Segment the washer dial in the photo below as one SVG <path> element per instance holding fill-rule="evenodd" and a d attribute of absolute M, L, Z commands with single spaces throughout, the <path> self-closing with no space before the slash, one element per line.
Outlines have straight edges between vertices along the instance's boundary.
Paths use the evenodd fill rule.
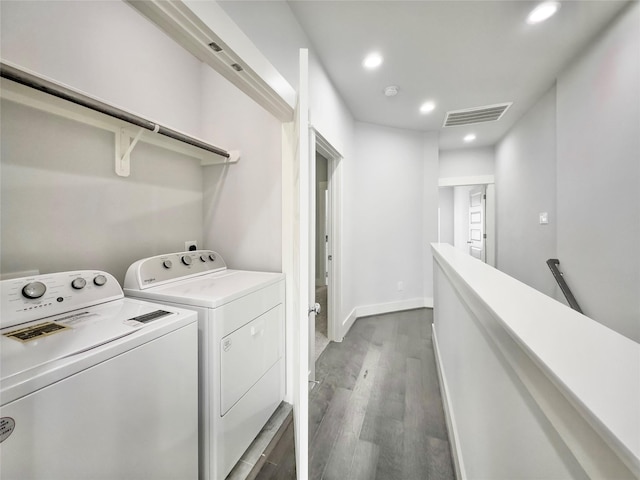
<path fill-rule="evenodd" d="M 36 299 L 42 297 L 46 291 L 46 285 L 41 282 L 38 281 L 29 283 L 23 287 L 22 292 L 23 296 L 30 299 Z"/>
<path fill-rule="evenodd" d="M 79 278 L 75 278 L 72 282 L 71 285 L 74 289 L 79 290 L 85 287 L 86 285 L 86 280 L 81 277 L 77 277 Z"/>

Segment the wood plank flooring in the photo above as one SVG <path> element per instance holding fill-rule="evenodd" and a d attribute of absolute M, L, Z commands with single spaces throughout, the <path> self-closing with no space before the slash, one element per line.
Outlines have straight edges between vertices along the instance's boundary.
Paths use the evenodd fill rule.
<path fill-rule="evenodd" d="M 342 343 L 330 343 L 316 363 L 316 380 L 320 382 L 310 393 L 309 417 L 310 465 L 309 478 L 315 480 L 345 480 L 358 479 L 399 480 L 454 480 L 454 475 L 431 338 L 432 309 L 420 309 L 361 318 L 356 321 Z M 290 466 L 279 471 L 260 472 L 259 479 L 295 480 L 295 468 L 291 468 L 293 454 L 292 437 L 281 441 L 290 443 L 285 455 L 280 448 L 280 463 Z"/>

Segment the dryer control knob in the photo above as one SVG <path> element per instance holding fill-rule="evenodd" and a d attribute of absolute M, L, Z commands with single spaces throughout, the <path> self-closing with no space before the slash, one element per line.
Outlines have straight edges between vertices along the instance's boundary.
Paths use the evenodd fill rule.
<path fill-rule="evenodd" d="M 199 257 L 202 262 L 206 262 L 207 261 L 207 257 L 204 255 L 200 255 L 200 257 Z"/>
<path fill-rule="evenodd" d="M 83 277 L 78 277 L 73 280 L 71 284 L 72 287 L 77 290 L 80 290 L 86 286 L 86 281 Z"/>
<path fill-rule="evenodd" d="M 94 276 L 93 283 L 97 286 L 102 286 L 106 284 L 107 283 L 107 279 L 105 275 L 100 274 L 95 277 Z"/>
<path fill-rule="evenodd" d="M 216 256 L 214 254 L 210 254 L 209 257 L 211 261 L 215 261 L 216 260 Z"/>
<path fill-rule="evenodd" d="M 192 261 L 192 258 L 189 256 L 185 255 L 181 257 L 181 260 L 184 265 L 191 265 Z"/>
<path fill-rule="evenodd" d="M 164 260 L 162 264 L 164 268 L 169 269 L 172 267 L 172 262 L 169 260 Z"/>
<path fill-rule="evenodd" d="M 46 285 L 41 282 L 38 281 L 29 283 L 23 287 L 22 292 L 23 296 L 30 299 L 36 299 L 42 297 L 46 291 Z"/>

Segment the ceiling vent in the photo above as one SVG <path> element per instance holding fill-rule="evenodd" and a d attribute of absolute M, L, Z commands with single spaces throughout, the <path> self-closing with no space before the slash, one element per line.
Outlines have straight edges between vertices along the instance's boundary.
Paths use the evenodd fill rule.
<path fill-rule="evenodd" d="M 507 103 L 499 104 L 447 112 L 443 127 L 450 127 L 468 125 L 499 120 L 504 114 L 508 108 L 512 105 L 512 101 Z"/>

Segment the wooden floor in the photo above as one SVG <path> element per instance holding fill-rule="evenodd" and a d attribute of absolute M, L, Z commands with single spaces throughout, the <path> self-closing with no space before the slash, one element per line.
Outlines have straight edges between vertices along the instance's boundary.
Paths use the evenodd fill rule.
<path fill-rule="evenodd" d="M 445 423 L 431 338 L 432 309 L 420 309 L 404 312 L 361 318 L 356 321 L 342 343 L 330 343 L 316 364 L 316 379 L 320 382 L 310 393 L 309 418 L 309 479 L 445 480 L 454 478 L 450 449 Z M 293 440 L 291 433 L 280 441 L 290 446 L 279 446 L 278 459 L 271 462 L 270 472 L 261 471 L 257 479 L 295 479 L 295 470 L 292 466 Z"/>

